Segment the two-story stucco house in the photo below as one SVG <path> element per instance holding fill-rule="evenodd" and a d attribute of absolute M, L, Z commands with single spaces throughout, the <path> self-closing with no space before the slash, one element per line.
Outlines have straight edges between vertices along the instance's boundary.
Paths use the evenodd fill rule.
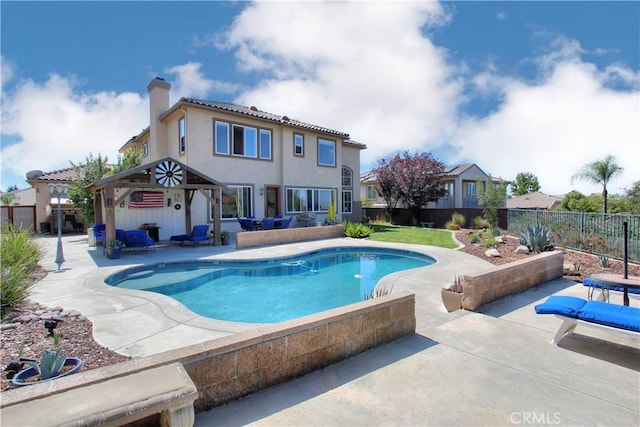
<path fill-rule="evenodd" d="M 436 203 L 430 203 L 428 208 L 478 208 L 479 197 L 489 181 L 489 176 L 475 164 L 462 164 L 454 167 L 448 170 L 445 174 L 442 181 L 442 186 L 448 191 L 448 195 L 439 199 Z M 374 172 L 367 172 L 360 175 L 361 182 L 360 195 L 361 200 L 367 200 L 368 205 L 373 208 L 384 208 L 386 204 L 383 198 L 377 193 L 376 186 L 376 180 Z M 500 179 L 491 178 L 492 185 L 499 185 Z M 482 188 L 477 188 L 479 184 Z"/>
<path fill-rule="evenodd" d="M 347 133 L 295 120 L 288 117 L 265 112 L 253 106 L 247 107 L 229 103 L 183 98 L 170 106 L 170 83 L 156 77 L 148 86 L 150 102 L 150 125 L 120 148 L 121 154 L 130 149 L 143 151 L 142 164 L 166 158 L 172 158 L 222 184 L 219 212 L 222 230 L 239 231 L 237 217 L 254 216 L 258 218 L 279 215 L 294 218 L 290 226 L 296 226 L 295 216 L 312 212 L 320 223 L 326 218 L 333 197 L 338 219 L 359 221 L 361 216 L 357 181 L 360 165 L 360 150 L 365 149 L 366 145 L 350 140 Z M 184 201 L 167 191 L 164 209 L 141 209 L 125 212 L 133 223 L 156 223 L 160 227 L 160 239 L 186 232 L 184 221 L 177 221 L 174 209 L 166 209 L 168 203 L 184 205 Z M 195 193 L 190 203 L 191 224 L 214 223 L 215 210 L 213 203 L 201 194 Z M 116 209 L 116 224 L 121 223 Z M 126 200 L 123 207 L 128 208 Z"/>

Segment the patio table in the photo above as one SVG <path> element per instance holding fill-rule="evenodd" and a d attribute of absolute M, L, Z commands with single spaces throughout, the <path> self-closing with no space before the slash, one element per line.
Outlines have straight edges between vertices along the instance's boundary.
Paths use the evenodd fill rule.
<path fill-rule="evenodd" d="M 595 282 L 610 286 L 621 287 L 624 289 L 623 296 L 623 304 L 627 307 L 629 304 L 628 288 L 636 289 L 640 289 L 640 277 L 636 276 L 629 276 L 625 279 L 622 274 L 604 273 L 596 273 L 591 275 L 591 279 Z"/>

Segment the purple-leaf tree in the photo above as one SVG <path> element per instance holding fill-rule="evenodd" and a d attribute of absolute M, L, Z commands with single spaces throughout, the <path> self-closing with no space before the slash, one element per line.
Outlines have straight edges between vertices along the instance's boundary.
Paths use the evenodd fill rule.
<path fill-rule="evenodd" d="M 445 166 L 434 158 L 431 153 L 417 153 L 413 155 L 406 151 L 401 154 L 395 156 L 389 160 L 384 159 L 379 161 L 379 166 L 374 171 L 377 180 L 378 190 L 387 203 L 387 211 L 389 215 L 393 214 L 399 202 L 403 203 L 413 216 L 414 224 L 419 223 L 421 210 L 427 207 L 427 203 L 436 201 L 448 193 L 440 184 L 445 171 Z"/>

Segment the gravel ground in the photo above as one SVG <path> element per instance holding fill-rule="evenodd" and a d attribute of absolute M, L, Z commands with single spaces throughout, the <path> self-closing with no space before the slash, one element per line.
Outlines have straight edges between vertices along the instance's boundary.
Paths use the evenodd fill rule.
<path fill-rule="evenodd" d="M 91 322 L 79 313 L 65 310 L 61 307 L 48 308 L 32 303 L 27 303 L 20 307 L 21 311 L 2 324 L 0 348 L 1 390 L 13 388 L 11 381 L 6 379 L 5 367 L 12 361 L 18 358 L 18 351 L 22 346 L 22 357 L 39 358 L 42 350 L 53 343 L 53 339 L 44 327 L 43 318 L 59 316 L 63 318 L 55 330 L 60 332 L 62 336 L 60 343 L 67 355 L 83 359 L 82 371 L 103 367 L 129 359 L 128 357 L 110 350 L 100 345 L 93 339 Z M 574 251 L 564 250 L 565 255 L 566 277 L 578 281 L 598 272 L 622 273 L 622 262 L 610 259 L 610 267 L 606 269 L 600 267 L 598 257 Z M 456 238 L 466 246 L 461 251 L 479 257 L 497 265 L 503 264 L 531 256 L 513 253 L 519 243 L 518 238 L 506 237 L 498 247 L 501 256 L 489 258 L 485 256 L 487 248 L 470 242 L 470 235 L 475 231 L 463 230 L 456 233 Z M 629 264 L 629 275 L 640 276 L 640 265 Z M 47 273 L 41 269 L 34 277 L 34 281 L 40 280 Z M 18 320 L 19 315 L 30 316 L 30 321 L 22 322 Z M 573 266 L 579 266 L 578 272 Z"/>

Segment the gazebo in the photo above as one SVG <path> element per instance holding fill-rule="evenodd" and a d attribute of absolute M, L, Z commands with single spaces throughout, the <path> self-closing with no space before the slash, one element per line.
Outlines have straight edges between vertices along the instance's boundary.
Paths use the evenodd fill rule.
<path fill-rule="evenodd" d="M 95 223 L 104 223 L 106 227 L 106 241 L 115 238 L 115 207 L 126 200 L 134 191 L 145 190 L 163 190 L 170 189 L 183 191 L 185 226 L 186 231 L 191 230 L 191 202 L 196 191 L 201 193 L 214 206 L 213 219 L 213 227 L 216 231 L 214 242 L 216 246 L 221 245 L 220 220 L 220 195 L 222 184 L 184 164 L 170 157 L 167 157 L 106 177 L 91 184 L 88 188 L 94 192 Z M 213 197 L 210 196 L 209 190 L 213 190 Z M 102 218 L 103 214 L 103 206 L 106 218 Z M 119 194 L 116 199 L 116 188 Z"/>

